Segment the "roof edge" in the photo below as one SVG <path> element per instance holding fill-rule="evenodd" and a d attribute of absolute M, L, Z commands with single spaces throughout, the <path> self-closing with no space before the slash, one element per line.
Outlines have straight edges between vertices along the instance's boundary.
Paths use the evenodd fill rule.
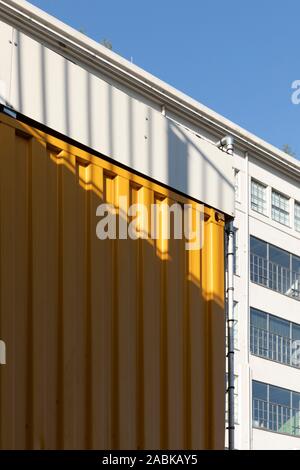
<path fill-rule="evenodd" d="M 235 137 L 236 143 L 243 151 L 253 152 L 256 157 L 268 162 L 293 178 L 300 179 L 300 161 L 246 130 L 185 94 L 137 66 L 71 27 L 24 0 L 0 0 L 0 18 L 28 33 L 34 38 L 52 46 L 56 50 L 77 58 L 81 63 L 92 67 L 106 73 L 113 78 L 131 88 L 136 89 L 145 96 L 169 108 L 180 115 L 184 114 L 186 118 L 198 126 L 205 126 L 213 130 L 216 135 L 221 136 L 228 133 Z"/>

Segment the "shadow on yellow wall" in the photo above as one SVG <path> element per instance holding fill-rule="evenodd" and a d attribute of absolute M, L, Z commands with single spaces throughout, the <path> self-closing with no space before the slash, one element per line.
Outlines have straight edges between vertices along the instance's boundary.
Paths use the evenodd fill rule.
<path fill-rule="evenodd" d="M 200 250 L 186 251 L 184 240 L 144 240 L 99 240 L 96 236 L 96 209 L 102 201 L 116 205 L 120 195 L 127 196 L 129 202 L 142 202 L 148 206 L 157 201 L 196 203 L 69 144 L 3 115 L 0 119 L 0 267 L 1 306 L 0 313 L 0 336 L 7 348 L 7 364 L 0 367 L 0 448 L 5 449 L 203 449 L 224 448 L 225 356 L 224 307 L 224 223 L 212 209 L 205 208 L 204 247 Z M 128 224 L 127 213 L 118 213 Z"/>

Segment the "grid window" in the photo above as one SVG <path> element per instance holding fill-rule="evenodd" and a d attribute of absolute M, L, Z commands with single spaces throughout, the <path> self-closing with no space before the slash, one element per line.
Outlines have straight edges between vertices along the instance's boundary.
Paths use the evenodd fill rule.
<path fill-rule="evenodd" d="M 300 325 L 253 308 L 250 308 L 250 352 L 255 355 L 298 368 L 300 368 L 300 353 L 299 349 L 300 343 Z"/>
<path fill-rule="evenodd" d="M 272 219 L 280 223 L 285 225 L 289 225 L 289 198 L 281 194 L 274 190 L 272 190 Z"/>
<path fill-rule="evenodd" d="M 288 252 L 268 243 L 251 236 L 250 239 L 250 278 L 252 282 L 262 285 L 288 296 L 300 300 L 300 258 Z"/>
<path fill-rule="evenodd" d="M 251 182 L 251 209 L 262 214 L 266 214 L 266 186 L 252 179 Z"/>
<path fill-rule="evenodd" d="M 263 383 L 256 381 L 252 381 L 252 417 L 253 427 L 260 428 L 271 431 L 290 435 L 300 437 L 300 394 L 296 392 L 286 389 Z"/>
<path fill-rule="evenodd" d="M 295 200 L 294 212 L 294 216 L 295 230 L 300 231 L 300 203 L 296 201 Z"/>

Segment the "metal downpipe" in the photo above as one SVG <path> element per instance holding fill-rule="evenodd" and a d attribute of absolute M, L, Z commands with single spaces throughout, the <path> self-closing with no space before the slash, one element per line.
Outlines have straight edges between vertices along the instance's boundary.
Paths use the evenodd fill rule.
<path fill-rule="evenodd" d="M 234 393 L 235 389 L 234 378 L 234 248 L 234 233 L 233 220 L 231 220 L 226 223 L 225 231 L 226 237 L 225 243 L 226 243 L 227 272 L 226 281 L 226 312 L 227 334 L 227 387 L 228 413 L 228 424 L 227 428 L 228 432 L 228 450 L 234 450 L 235 446 L 235 412 Z M 234 138 L 229 135 L 224 137 L 216 143 L 216 146 L 230 155 L 233 155 L 234 149 Z"/>
<path fill-rule="evenodd" d="M 227 351 L 228 385 L 227 391 L 228 407 L 228 446 L 229 450 L 234 450 L 235 442 L 235 423 L 234 419 L 235 415 L 234 405 L 234 392 L 235 388 L 234 381 L 234 317 L 233 313 L 234 309 L 234 233 L 233 222 L 231 219 L 226 225 L 227 261 L 227 277 L 226 294 L 227 306 L 226 310 L 227 332 L 227 342 L 228 340 Z"/>

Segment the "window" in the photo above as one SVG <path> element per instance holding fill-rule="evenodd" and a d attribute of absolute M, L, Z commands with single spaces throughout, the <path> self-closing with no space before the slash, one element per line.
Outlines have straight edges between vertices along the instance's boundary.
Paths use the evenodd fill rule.
<path fill-rule="evenodd" d="M 240 201 L 240 171 L 236 169 L 234 169 L 235 193 L 235 199 L 236 201 Z"/>
<path fill-rule="evenodd" d="M 280 292 L 288 292 L 290 287 L 291 276 L 290 265 L 290 254 L 286 251 L 272 245 L 269 245 L 269 286 L 270 288 Z"/>
<path fill-rule="evenodd" d="M 280 223 L 288 226 L 289 224 L 289 198 L 285 196 L 274 190 L 272 190 L 272 219 Z"/>
<path fill-rule="evenodd" d="M 250 238 L 250 277 L 251 281 L 259 284 L 264 286 L 268 286 L 268 272 L 267 265 L 268 251 L 268 247 L 267 243 L 260 240 L 252 236 Z"/>
<path fill-rule="evenodd" d="M 298 257 L 294 255 L 292 255 L 292 274 L 291 272 L 292 279 L 292 283 L 291 288 L 292 292 L 297 293 L 300 295 L 300 257 Z"/>
<path fill-rule="evenodd" d="M 236 374 L 234 377 L 234 418 L 235 424 L 238 424 L 239 417 L 238 402 L 238 377 Z M 225 420 L 228 421 L 228 373 L 226 373 L 226 393 L 225 412 Z"/>
<path fill-rule="evenodd" d="M 250 310 L 250 351 L 252 354 L 265 358 L 263 357 L 269 358 L 268 335 L 268 315 L 252 308 Z"/>
<path fill-rule="evenodd" d="M 262 184 L 257 181 L 252 179 L 251 182 L 251 209 L 262 214 L 266 214 L 266 186 Z"/>
<path fill-rule="evenodd" d="M 300 258 L 288 252 L 268 243 L 251 236 L 250 241 L 250 278 L 252 282 L 262 285 L 281 293 L 300 300 Z"/>
<path fill-rule="evenodd" d="M 262 258 L 267 258 L 267 254 L 268 250 L 267 243 L 255 237 L 251 236 L 250 241 L 250 248 L 251 252 Z"/>
<path fill-rule="evenodd" d="M 300 437 L 300 394 L 296 392 L 286 389 L 263 383 L 256 381 L 252 381 L 252 419 L 253 427 L 260 428 L 271 431 Z"/>
<path fill-rule="evenodd" d="M 294 218 L 295 230 L 300 231 L 300 203 L 296 201 L 295 200 L 294 211 Z"/>
<path fill-rule="evenodd" d="M 292 337 L 293 341 L 297 341 L 298 340 L 299 342 L 300 338 L 300 325 L 298 325 L 294 323 L 292 323 Z"/>
<path fill-rule="evenodd" d="M 300 325 L 291 322 L 253 308 L 250 308 L 250 352 L 255 355 L 295 367 L 300 368 L 299 339 L 300 341 Z"/>

